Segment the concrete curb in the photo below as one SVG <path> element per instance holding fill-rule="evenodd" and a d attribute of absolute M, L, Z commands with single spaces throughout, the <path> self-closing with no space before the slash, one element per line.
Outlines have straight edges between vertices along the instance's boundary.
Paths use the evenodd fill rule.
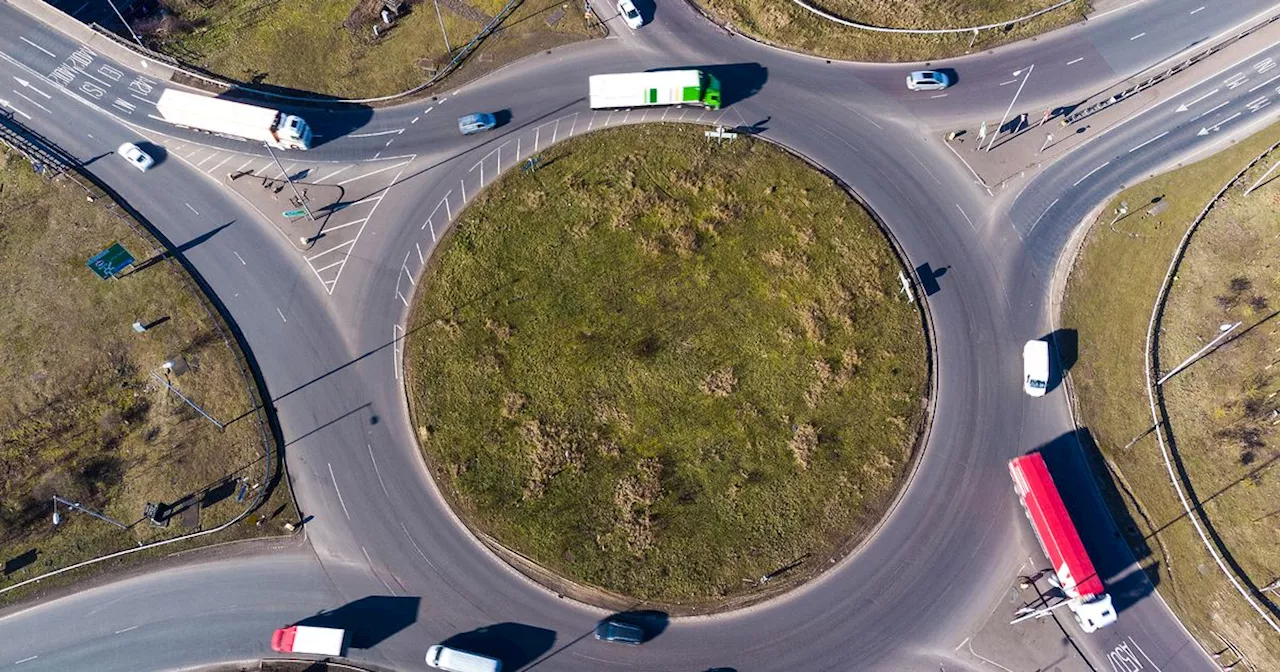
<path fill-rule="evenodd" d="M 805 0 L 792 0 L 793 3 L 822 18 L 855 29 L 885 33 L 926 35 L 937 34 L 977 33 L 982 30 L 1001 28 L 1033 19 L 1079 1 L 1080 0 L 1063 0 L 1053 5 L 1020 17 L 1001 22 L 977 26 L 957 28 L 929 29 L 917 29 L 882 27 L 858 22 L 842 18 L 809 5 Z"/>

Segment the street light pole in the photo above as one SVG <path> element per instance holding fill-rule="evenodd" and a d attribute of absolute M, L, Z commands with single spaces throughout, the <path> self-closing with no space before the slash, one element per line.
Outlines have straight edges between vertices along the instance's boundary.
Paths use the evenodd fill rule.
<path fill-rule="evenodd" d="M 1115 216 L 1109 226 L 1114 232 L 1116 230 L 1114 225 L 1122 218 L 1128 214 L 1128 205 L 1126 201 L 1121 201 L 1121 202 L 1114 212 Z"/>
<path fill-rule="evenodd" d="M 1234 324 L 1225 324 L 1220 327 L 1220 334 L 1203 347 L 1157 381 L 1156 386 L 1162 385 L 1168 379 L 1188 366 L 1216 345 L 1220 340 L 1224 338 L 1243 322 L 1238 322 Z"/>
<path fill-rule="evenodd" d="M 53 499 L 54 506 L 53 517 L 53 523 L 55 526 L 61 524 L 61 518 L 58 511 L 57 505 L 60 503 L 70 509 L 77 510 L 121 528 L 122 529 L 129 530 L 128 526 L 105 515 L 98 513 L 87 508 L 78 503 L 67 500 L 54 494 Z"/>
<path fill-rule="evenodd" d="M 302 196 L 298 191 L 292 179 L 287 173 L 277 156 L 274 153 L 270 145 L 264 142 L 264 146 L 267 150 L 280 169 L 284 178 L 288 183 L 295 195 L 296 200 L 306 213 L 309 220 L 314 221 L 314 217 Z"/>
<path fill-rule="evenodd" d="M 166 378 L 162 377 L 154 371 L 151 371 L 151 375 L 162 384 L 200 414 L 214 424 L 221 430 L 225 429 L 225 425 L 214 418 L 200 407 L 170 384 Z M 172 369 L 172 362 L 166 362 L 163 367 L 168 371 Z"/>
<path fill-rule="evenodd" d="M 145 47 L 137 35 L 122 15 L 112 0 L 108 0 L 108 3 L 129 32 L 130 34 L 138 45 Z"/>
<path fill-rule="evenodd" d="M 1034 67 L 1034 64 L 1028 68 L 1026 75 L 1021 82 L 999 124 L 996 128 L 996 132 L 992 135 L 992 139 L 985 150 L 989 152 L 999 134 L 1000 130 L 1003 126 L 1016 102 L 1016 101 L 1029 77 Z"/>

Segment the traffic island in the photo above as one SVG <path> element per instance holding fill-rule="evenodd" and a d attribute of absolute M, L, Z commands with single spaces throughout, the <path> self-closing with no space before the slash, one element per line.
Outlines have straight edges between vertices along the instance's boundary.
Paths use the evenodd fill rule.
<path fill-rule="evenodd" d="M 614 607 L 608 596 L 676 613 L 697 613 L 740 606 L 797 585 L 833 566 L 873 529 L 902 486 L 917 455 L 928 404 L 930 359 L 920 308 L 900 295 L 901 260 L 874 220 L 837 183 L 769 143 L 744 136 L 727 142 L 707 139 L 701 126 L 647 125 L 600 131 L 545 149 L 541 162 L 497 179 L 468 206 L 432 256 L 415 297 L 404 353 L 406 386 L 414 424 L 430 470 L 457 513 L 485 542 L 505 548 L 503 557 L 561 593 Z"/>
<path fill-rule="evenodd" d="M 226 173 L 222 182 L 240 196 L 299 251 L 308 250 L 323 237 L 325 228 L 332 216 L 352 204 L 344 201 L 345 190 L 342 186 L 300 182 L 282 177 L 269 177 L 271 171 L 269 165 L 262 176 L 248 171 Z"/>
<path fill-rule="evenodd" d="M 274 444 L 249 365 L 232 332 L 196 280 L 165 246 L 106 193 L 79 174 L 58 149 L 10 121 L 2 128 L 5 143 L 16 148 L 0 155 L 0 285 L 15 289 L 0 296 L 6 326 L 0 332 L 0 397 L 7 402 L 0 412 L 5 469 L 0 479 L 0 600 L 30 594 L 29 582 L 83 562 L 207 532 L 196 545 L 279 531 L 286 514 L 265 526 L 270 512 L 249 513 L 269 502 L 284 505 L 269 498 L 278 475 Z M 41 578 L 40 588 L 102 570 L 106 563 L 53 579 Z"/>
<path fill-rule="evenodd" d="M 1150 581 L 1197 640 L 1225 666 L 1243 660 L 1237 669 L 1280 669 L 1280 639 L 1270 623 L 1278 622 L 1275 587 L 1280 559 L 1274 541 L 1280 520 L 1280 483 L 1276 473 L 1277 363 L 1275 229 L 1277 156 L 1280 127 L 1273 126 L 1216 155 L 1124 190 L 1107 204 L 1081 244 L 1065 288 L 1060 325 L 1078 339 L 1080 356 L 1069 377 L 1087 450 L 1096 458 L 1097 481 L 1117 484 L 1104 492 L 1125 536 Z M 1157 437 L 1147 393 L 1144 351 L 1153 310 L 1167 272 L 1172 275 L 1168 298 L 1157 321 L 1153 381 L 1160 381 L 1156 405 L 1166 418 Z M 1177 253 L 1185 236 L 1190 236 L 1184 254 Z M 1153 214 L 1151 202 L 1167 206 Z"/>

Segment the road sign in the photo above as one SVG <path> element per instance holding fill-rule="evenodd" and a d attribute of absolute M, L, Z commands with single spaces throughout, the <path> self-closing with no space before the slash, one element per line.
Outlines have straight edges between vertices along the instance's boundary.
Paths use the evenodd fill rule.
<path fill-rule="evenodd" d="M 289 219 L 304 217 L 308 213 L 303 209 L 296 209 L 292 210 L 284 211 L 281 215 Z"/>
<path fill-rule="evenodd" d="M 87 264 L 101 280 L 116 276 L 119 272 L 134 262 L 134 258 L 121 244 L 117 242 L 88 260 Z"/>

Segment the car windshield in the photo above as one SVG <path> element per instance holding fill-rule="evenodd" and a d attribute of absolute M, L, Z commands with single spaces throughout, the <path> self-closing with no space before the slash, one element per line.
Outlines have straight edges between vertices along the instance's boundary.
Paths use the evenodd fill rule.
<path fill-rule="evenodd" d="M 627 8 L 626 13 L 627 17 L 632 18 L 638 18 L 640 13 L 634 8 Z"/>
<path fill-rule="evenodd" d="M 1028 379 L 1027 383 L 1030 388 L 1035 389 L 1042 389 L 1046 387 L 1046 382 L 1044 381 L 1032 379 Z"/>

